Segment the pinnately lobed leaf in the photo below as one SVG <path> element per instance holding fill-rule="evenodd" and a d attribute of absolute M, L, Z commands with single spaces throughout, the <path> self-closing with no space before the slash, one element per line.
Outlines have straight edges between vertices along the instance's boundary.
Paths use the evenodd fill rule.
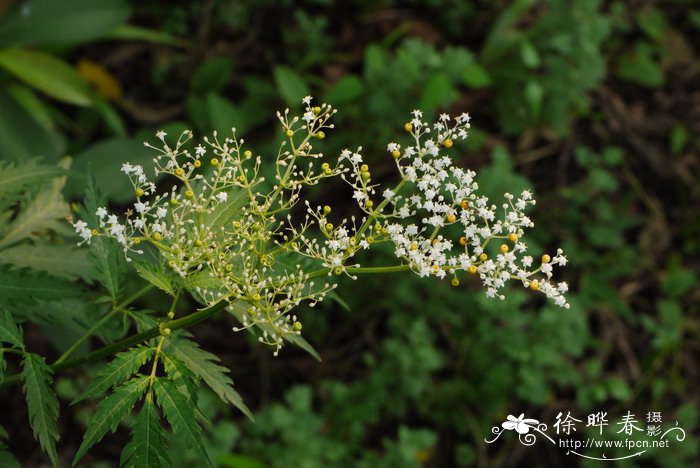
<path fill-rule="evenodd" d="M 118 297 L 121 293 L 123 287 L 124 275 L 124 260 L 117 243 L 112 239 L 102 238 L 98 238 L 93 240 L 90 245 L 90 258 L 97 272 L 97 279 L 108 291 L 113 301 L 116 302 Z M 97 187 L 94 177 L 90 171 L 87 178 L 84 213 L 86 219 L 93 221 L 97 219 L 95 214 L 100 205 L 105 202 Z"/>
<path fill-rule="evenodd" d="M 148 387 L 150 380 L 148 376 L 140 376 L 136 377 L 119 387 L 115 389 L 113 393 L 100 402 L 95 413 L 91 419 L 81 445 L 73 461 L 74 467 L 78 462 L 92 446 L 100 441 L 109 430 L 115 431 L 119 424 L 131 411 L 136 403 L 143 395 Z"/>
<path fill-rule="evenodd" d="M 219 397 L 223 402 L 232 404 L 240 410 L 250 419 L 254 420 L 252 413 L 243 401 L 241 396 L 233 387 L 232 379 L 226 374 L 230 371 L 224 367 L 217 364 L 220 360 L 217 356 L 201 349 L 196 343 L 185 339 L 170 340 L 168 347 L 170 352 L 180 361 L 196 376 L 204 381 Z"/>
<path fill-rule="evenodd" d="M 70 208 L 63 198 L 62 191 L 65 184 L 65 176 L 52 181 L 51 185 L 44 188 L 35 197 L 15 218 L 3 231 L 0 240 L 0 248 L 5 248 L 25 239 L 35 237 L 37 233 L 47 231 L 59 231 L 66 226 L 65 218 L 70 215 Z M 70 160 L 66 160 L 61 164 L 67 167 Z"/>
<path fill-rule="evenodd" d="M 18 268 L 29 268 L 35 271 L 41 271 L 59 278 L 75 281 L 79 278 L 91 284 L 96 278 L 96 272 L 88 257 L 88 251 L 71 245 L 48 245 L 19 244 L 0 251 L 0 263 L 5 263 L 13 265 Z"/>
<path fill-rule="evenodd" d="M 0 266 L 0 305 L 21 304 L 33 303 L 39 301 L 51 301 L 51 300 L 80 297 L 82 292 L 79 286 L 64 280 L 39 272 L 32 272 L 26 269 L 14 270 Z"/>
<path fill-rule="evenodd" d="M 172 283 L 170 278 L 166 274 L 158 265 L 153 265 L 144 261 L 132 261 L 133 264 L 139 276 L 146 280 L 161 290 L 172 296 L 176 296 L 175 288 Z"/>
<path fill-rule="evenodd" d="M 182 440 L 191 448 L 196 451 L 201 458 L 203 464 L 207 466 L 213 466 L 204 446 L 202 439 L 201 429 L 197 423 L 195 416 L 195 407 L 192 401 L 188 399 L 185 395 L 179 392 L 175 384 L 169 381 L 162 379 L 158 379 L 154 385 L 158 403 L 162 410 L 175 435 Z"/>
<path fill-rule="evenodd" d="M 37 184 L 44 183 L 65 171 L 57 166 L 43 165 L 39 164 L 38 160 L 29 160 L 21 163 L 11 164 L 0 162 L 0 209 L 7 206 L 14 201 L 20 196 L 25 188 L 31 184 Z"/>
<path fill-rule="evenodd" d="M 22 375 L 24 382 L 24 390 L 28 407 L 29 421 L 35 436 L 42 448 L 49 456 L 54 466 L 58 466 L 58 456 L 56 450 L 56 442 L 59 437 L 56 425 L 59 411 L 59 405 L 55 394 L 50 386 L 53 380 L 51 368 L 47 365 L 43 357 L 28 352 L 24 358 Z"/>
<path fill-rule="evenodd" d="M 129 378 L 138 371 L 155 352 L 153 348 L 141 346 L 137 346 L 119 354 L 106 366 L 99 371 L 95 379 L 85 391 L 73 400 L 72 404 L 75 404 L 87 398 L 96 396 L 104 392 L 110 388 L 120 384 Z"/>
<path fill-rule="evenodd" d="M 123 449 L 120 460 L 120 465 L 127 468 L 156 468 L 173 466 L 167 451 L 163 428 L 160 423 L 160 418 L 150 392 L 146 398 L 140 412 L 132 429 L 132 437 L 130 441 Z"/>
<path fill-rule="evenodd" d="M 0 343 L 8 343 L 18 348 L 23 348 L 23 338 L 22 329 L 16 325 L 10 313 L 0 306 Z"/>

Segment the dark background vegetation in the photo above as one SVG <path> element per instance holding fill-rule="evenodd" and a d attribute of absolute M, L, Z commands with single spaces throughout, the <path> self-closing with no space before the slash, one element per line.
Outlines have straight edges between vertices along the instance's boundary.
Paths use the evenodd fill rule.
<path fill-rule="evenodd" d="M 375 175 L 390 180 L 393 166 L 384 145 L 398 138 L 409 111 L 421 107 L 427 114 L 471 112 L 473 125 L 470 139 L 453 151 L 460 164 L 477 170 L 483 191 L 493 196 L 530 187 L 536 195 L 531 250 L 551 253 L 561 245 L 571 262 L 558 276 L 570 284 L 571 310 L 562 310 L 523 290 L 514 287 L 503 302 L 486 299 L 475 282 L 464 280 L 459 287 L 409 274 L 363 277 L 338 289 L 347 308 L 336 302 L 301 311 L 306 338 L 319 350 L 323 362 L 288 346 L 277 358 L 244 333 L 232 333 L 233 318 L 221 317 L 191 329 L 204 348 L 220 355 L 257 420 L 256 424 L 205 394 L 201 397 L 211 457 L 226 467 L 429 466 L 561 466 L 586 462 L 542 442 L 524 448 L 510 432 L 490 446 L 483 442 L 508 414 L 527 416 L 551 424 L 561 410 L 584 420 L 589 413 L 607 410 L 612 425 L 629 410 L 642 420 L 648 411 L 662 411 L 665 425 L 684 427 L 688 438 L 668 449 L 654 449 L 619 466 L 693 466 L 698 456 L 698 270 L 700 242 L 700 87 L 700 5 L 690 0 L 566 1 L 387 0 L 317 1 L 9 1 L 0 2 L 0 56 L 7 50 L 40 51 L 66 63 L 79 73 L 65 77 L 52 68 L 19 72 L 0 59 L 0 160 L 17 161 L 41 155 L 48 162 L 70 154 L 77 173 L 91 165 L 114 208 L 125 207 L 132 197 L 127 178 L 116 175 L 123 161 L 149 161 L 141 142 L 162 128 L 172 136 L 189 127 L 199 135 L 236 126 L 259 153 L 273 160 L 280 130 L 273 113 L 310 93 L 338 107 L 337 127 L 323 143 L 325 154 L 362 145 Z M 0 391 L 0 421 L 12 436 L 5 442 L 26 467 L 45 463 L 28 427 L 22 393 L 16 387 Z M 48 321 L 24 325 L 29 348 L 55 359 L 82 328 Z M 68 463 L 77 447 L 93 404 L 61 405 L 59 454 Z M 82 466 L 115 466 L 129 431 L 122 427 L 89 453 Z M 57 374 L 55 388 L 66 401 L 77 394 L 100 364 Z M 312 192 L 312 198 L 335 206 L 339 216 L 353 211 L 343 189 Z M 74 175 L 63 192 L 70 201 L 81 201 L 84 180 Z M 198 465 L 175 440 L 171 448 L 185 467 Z M 158 310 L 164 297 L 155 294 L 140 305 Z M 90 308 L 69 315 L 77 323 L 89 323 Z M 56 86 L 64 81 L 76 92 L 71 100 Z M 32 72 L 52 77 L 48 84 L 32 78 Z M 627 455 L 628 451 L 607 450 L 607 457 Z M 575 437 L 588 435 L 581 423 Z M 132 274 L 133 291 L 142 286 Z M 182 304 L 183 313 L 196 304 Z"/>

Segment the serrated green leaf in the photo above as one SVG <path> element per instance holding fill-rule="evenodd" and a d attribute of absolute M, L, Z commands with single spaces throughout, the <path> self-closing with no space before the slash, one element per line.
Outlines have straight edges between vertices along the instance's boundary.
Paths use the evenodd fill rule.
<path fill-rule="evenodd" d="M 27 270 L 15 270 L 0 267 L 0 305 L 21 304 L 33 303 L 39 301 L 49 301 L 59 299 L 79 297 L 82 295 L 81 289 L 73 283 L 38 272 L 31 272 Z"/>
<path fill-rule="evenodd" d="M 151 378 L 144 376 L 138 376 L 121 386 L 116 388 L 113 393 L 102 400 L 99 404 L 95 413 L 91 419 L 81 445 L 78 450 L 73 461 L 74 467 L 78 462 L 92 446 L 100 441 L 110 429 L 113 433 L 120 423 L 131 411 L 136 403 L 143 395 L 148 387 Z"/>
<path fill-rule="evenodd" d="M 112 302 L 116 302 L 122 291 L 124 275 L 124 260 L 118 244 L 112 239 L 101 237 L 91 239 L 89 256 L 97 272 L 97 279 L 109 292 Z M 81 212 L 82 217 L 89 225 L 94 226 L 98 224 L 98 219 L 95 213 L 99 207 L 104 206 L 105 200 L 97 187 L 95 179 L 89 166 L 86 184 L 84 206 Z"/>
<path fill-rule="evenodd" d="M 184 339 L 173 339 L 168 342 L 167 349 L 191 371 L 196 376 L 204 381 L 219 397 L 222 401 L 232 404 L 252 420 L 254 415 L 244 403 L 239 393 L 234 390 L 232 381 L 227 374 L 230 370 L 218 364 L 219 358 L 215 355 L 201 349 L 195 342 Z"/>
<path fill-rule="evenodd" d="M 29 268 L 33 270 L 45 272 L 53 276 L 73 281 L 81 279 L 91 284 L 96 278 L 96 271 L 88 257 L 88 250 L 70 245 L 31 245 L 23 244 L 10 247 L 0 251 L 0 264 L 10 264 L 19 268 Z"/>
<path fill-rule="evenodd" d="M 50 54 L 38 51 L 21 49 L 7 49 L 0 51 L 0 67 L 36 89 L 54 98 L 67 103 L 82 106 L 88 106 L 92 104 L 91 92 L 89 87 L 72 66 L 60 59 Z"/>
<path fill-rule="evenodd" d="M 23 348 L 23 338 L 22 329 L 15 324 L 12 315 L 6 310 L 0 307 L 0 343 L 8 343 L 18 348 Z"/>
<path fill-rule="evenodd" d="M 165 371 L 168 377 L 177 387 L 179 391 L 187 396 L 194 401 L 197 402 L 197 392 L 196 377 L 188 367 L 174 356 L 168 353 L 162 353 L 161 356 Z"/>
<path fill-rule="evenodd" d="M 166 448 L 166 440 L 155 403 L 153 401 L 150 392 L 146 398 L 140 412 L 132 429 L 132 436 L 130 442 L 124 447 L 120 459 L 120 465 L 129 468 L 154 468 L 167 467 L 172 465 L 169 454 Z"/>
<path fill-rule="evenodd" d="M 24 355 L 22 375 L 24 383 L 24 390 L 28 407 L 29 421 L 35 436 L 42 448 L 49 456 L 54 466 L 58 466 L 58 456 L 56 450 L 56 441 L 60 438 L 56 426 L 59 410 L 59 405 L 55 394 L 50 386 L 53 381 L 52 370 L 45 362 L 44 358 L 32 353 L 28 353 Z"/>
<path fill-rule="evenodd" d="M 217 278 L 210 276 L 208 272 L 199 270 L 199 271 L 194 273 L 187 276 L 184 281 L 184 287 L 190 290 L 193 290 L 197 288 L 216 288 L 221 286 L 221 280 Z"/>
<path fill-rule="evenodd" d="M 172 296 L 175 296 L 175 288 L 167 274 L 162 271 L 159 267 L 144 261 L 135 260 L 131 262 L 140 276 L 158 288 Z"/>
<path fill-rule="evenodd" d="M 47 231 L 59 231 L 66 227 L 65 218 L 71 215 L 69 206 L 64 200 L 61 192 L 65 184 L 65 176 L 52 181 L 51 185 L 41 190 L 36 196 L 16 217 L 2 232 L 2 237 L 0 241 L 0 249 L 4 248 L 28 238 L 33 238 L 37 233 Z M 69 160 L 64 160 L 63 165 L 69 164 Z"/>
<path fill-rule="evenodd" d="M 121 293 L 123 288 L 124 268 L 120 250 L 118 245 L 114 239 L 106 238 L 93 238 L 90 247 L 90 252 L 89 256 L 97 272 L 97 279 L 108 291 L 113 302 L 116 302 Z"/>
<path fill-rule="evenodd" d="M 23 191 L 30 185 L 39 185 L 64 172 L 59 166 L 40 165 L 38 160 L 34 159 L 20 163 L 12 164 L 0 161 L 0 208 L 5 207 L 19 198 Z"/>
<path fill-rule="evenodd" d="M 201 458 L 202 462 L 208 466 L 213 466 L 204 446 L 202 439 L 202 431 L 197 423 L 195 415 L 195 405 L 185 395 L 179 392 L 173 383 L 163 379 L 159 379 L 154 385 L 158 403 L 162 410 L 165 417 L 172 428 L 175 435 L 184 441 L 188 446 L 196 451 Z"/>
<path fill-rule="evenodd" d="M 111 388 L 119 385 L 128 379 L 140 369 L 151 357 L 155 351 L 152 347 L 138 346 L 121 353 L 117 354 L 111 362 L 100 370 L 94 380 L 86 390 L 73 400 L 71 404 L 75 404 L 87 398 L 101 394 Z"/>

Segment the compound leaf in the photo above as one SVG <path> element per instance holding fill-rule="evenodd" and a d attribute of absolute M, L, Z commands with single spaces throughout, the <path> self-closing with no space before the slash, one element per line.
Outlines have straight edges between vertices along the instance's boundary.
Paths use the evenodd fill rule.
<path fill-rule="evenodd" d="M 253 421 L 253 414 L 243 401 L 241 396 L 233 387 L 232 379 L 226 374 L 230 371 L 224 367 L 217 364 L 220 360 L 217 356 L 201 349 L 197 344 L 191 341 L 183 339 L 177 340 L 170 340 L 169 345 L 170 351 L 196 376 L 204 381 L 219 397 L 222 401 L 232 404 L 240 410 Z"/>
<path fill-rule="evenodd" d="M 43 358 L 35 354 L 29 353 L 24 355 L 22 376 L 24 381 L 24 390 L 28 407 L 29 421 L 35 436 L 42 448 L 49 456 L 54 466 L 58 466 L 58 456 L 56 450 L 56 442 L 59 437 L 56 425 L 59 411 L 59 405 L 55 394 L 49 385 L 53 382 L 52 371 Z"/>
<path fill-rule="evenodd" d="M 73 400 L 72 404 L 77 403 L 87 398 L 101 394 L 110 388 L 120 384 L 129 378 L 134 374 L 145 364 L 155 351 L 152 347 L 138 346 L 116 355 L 112 361 L 98 372 L 96 378 L 86 390 Z"/>
<path fill-rule="evenodd" d="M 197 422 L 195 416 L 195 407 L 193 402 L 185 395 L 179 392 L 175 384 L 169 381 L 160 378 L 154 385 L 158 403 L 162 410 L 175 435 L 184 441 L 190 447 L 196 450 L 204 462 L 208 466 L 213 466 L 208 456 L 202 440 L 202 431 Z"/>
<path fill-rule="evenodd" d="M 113 433 L 121 422 L 131 411 L 136 403 L 142 396 L 145 392 L 150 381 L 149 377 L 145 376 L 138 376 L 119 387 L 111 394 L 100 402 L 95 413 L 91 419 L 81 445 L 73 461 L 74 467 L 78 462 L 92 446 L 100 441 L 110 429 Z"/>
<path fill-rule="evenodd" d="M 167 467 L 172 465 L 166 446 L 164 433 L 157 410 L 151 394 L 149 393 L 146 398 L 134 425 L 132 429 L 132 437 L 130 441 L 124 448 L 121 455 L 120 465 L 125 467 L 142 468 L 152 468 Z"/>

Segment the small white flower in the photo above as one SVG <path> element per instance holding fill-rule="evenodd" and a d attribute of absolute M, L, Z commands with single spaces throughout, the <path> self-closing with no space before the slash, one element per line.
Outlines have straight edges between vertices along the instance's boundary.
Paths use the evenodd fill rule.
<path fill-rule="evenodd" d="M 225 192 L 218 192 L 216 196 L 219 201 L 219 202 L 223 203 L 224 202 L 228 199 L 228 194 Z"/>

